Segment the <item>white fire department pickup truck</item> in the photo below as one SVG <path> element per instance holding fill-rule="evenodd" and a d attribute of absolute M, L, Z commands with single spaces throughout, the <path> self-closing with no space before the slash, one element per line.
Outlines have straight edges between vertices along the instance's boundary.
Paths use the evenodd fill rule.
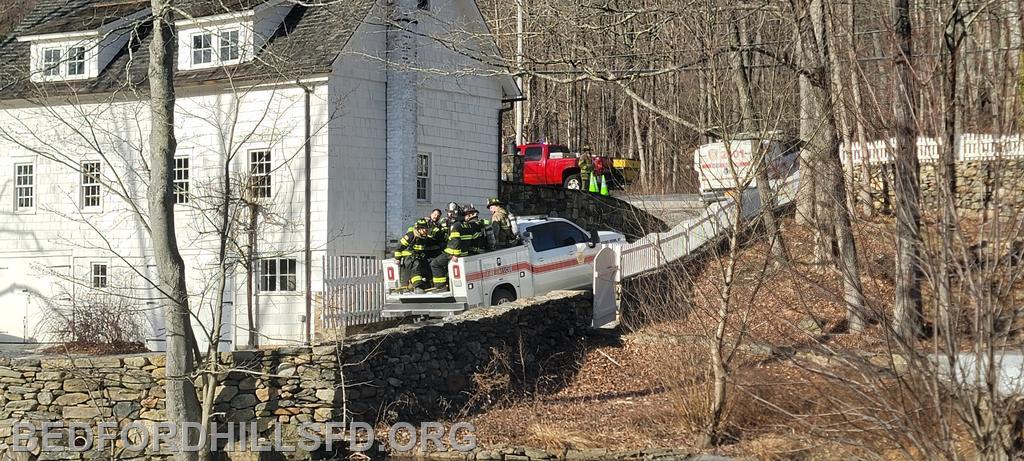
<path fill-rule="evenodd" d="M 477 255 L 452 259 L 447 270 L 451 291 L 416 294 L 395 292 L 396 287 L 401 286 L 399 264 L 394 258 L 383 261 L 383 274 L 388 292 L 382 314 L 386 318 L 413 316 L 445 317 L 478 306 L 492 306 L 557 290 L 582 288 L 592 285 L 594 257 L 604 244 L 625 241 L 623 235 L 613 232 L 586 231 L 566 219 L 542 217 L 518 217 L 513 220 L 513 229 L 523 242 L 516 246 Z"/>

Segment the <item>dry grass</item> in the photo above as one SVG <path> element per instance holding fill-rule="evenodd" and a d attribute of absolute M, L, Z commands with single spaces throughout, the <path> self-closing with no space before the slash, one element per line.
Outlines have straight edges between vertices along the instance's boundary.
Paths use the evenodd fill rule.
<path fill-rule="evenodd" d="M 581 449 L 602 447 L 601 443 L 586 435 L 584 431 L 563 427 L 548 421 L 548 423 L 532 423 L 526 429 L 524 439 L 529 446 L 545 449 L 550 452 L 557 453 L 572 449 Z"/>

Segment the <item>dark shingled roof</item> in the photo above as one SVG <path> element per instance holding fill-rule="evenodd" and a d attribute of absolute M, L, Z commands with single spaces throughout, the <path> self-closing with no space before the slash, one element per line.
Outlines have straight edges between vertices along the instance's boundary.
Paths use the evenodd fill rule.
<path fill-rule="evenodd" d="M 198 70 L 176 71 L 176 85 L 180 87 L 216 81 L 287 81 L 310 75 L 327 73 L 357 26 L 364 20 L 374 4 L 373 0 L 346 0 L 311 7 L 295 3 L 279 28 L 252 61 L 229 66 Z M 131 40 L 101 72 L 97 78 L 80 81 L 41 83 L 29 81 L 28 74 L 30 44 L 16 41 L 15 37 L 49 27 L 51 20 L 69 24 L 67 17 L 81 14 L 97 5 L 111 4 L 111 0 L 40 0 L 37 6 L 26 17 L 10 36 L 0 39 L 0 100 L 66 96 L 74 94 L 111 93 L 126 90 L 144 92 L 148 90 L 146 83 L 150 24 L 142 21 L 134 28 Z M 213 14 L 250 9 L 256 0 L 183 0 L 182 5 L 188 12 L 201 11 Z M 65 29 L 70 32 L 83 29 Z"/>
<path fill-rule="evenodd" d="M 52 18 L 27 28 L 20 28 L 18 34 L 23 35 L 36 35 L 66 32 L 95 30 L 133 14 L 149 9 L 149 1 L 127 1 L 114 3 L 108 2 L 80 5 L 73 9 L 69 8 L 67 13 Z"/>

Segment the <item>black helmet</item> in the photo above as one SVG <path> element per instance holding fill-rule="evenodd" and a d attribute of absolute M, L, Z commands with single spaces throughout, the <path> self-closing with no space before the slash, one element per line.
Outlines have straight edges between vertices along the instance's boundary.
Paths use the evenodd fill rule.
<path fill-rule="evenodd" d="M 425 229 L 429 227 L 429 223 L 426 219 L 420 218 L 422 219 L 417 220 L 414 225 L 414 228 L 419 229 L 421 229 L 419 228 Z"/>
<path fill-rule="evenodd" d="M 460 209 L 459 205 L 455 202 L 449 202 L 446 206 L 446 210 L 448 213 L 452 213 Z"/>
<path fill-rule="evenodd" d="M 495 197 L 493 197 L 487 200 L 487 207 L 494 206 L 503 206 L 503 204 L 501 200 Z"/>
<path fill-rule="evenodd" d="M 468 204 L 464 206 L 462 210 L 463 214 L 478 213 L 478 210 L 472 204 Z"/>

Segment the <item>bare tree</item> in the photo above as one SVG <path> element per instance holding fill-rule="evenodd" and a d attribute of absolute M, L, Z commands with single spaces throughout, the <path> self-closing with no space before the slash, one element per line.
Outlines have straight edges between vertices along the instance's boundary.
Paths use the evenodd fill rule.
<path fill-rule="evenodd" d="M 193 350 L 194 338 L 191 334 L 191 318 L 185 274 L 185 265 L 177 246 L 173 205 L 174 201 L 172 175 L 176 145 L 174 129 L 174 116 L 175 100 L 173 75 L 176 40 L 174 32 L 174 0 L 151 0 L 153 28 L 149 52 L 149 78 L 151 117 L 150 144 L 150 182 L 148 196 L 152 244 L 157 265 L 158 287 L 163 295 L 162 301 L 166 319 L 166 416 L 168 421 L 184 429 L 184 423 L 197 423 L 199 419 L 199 403 L 192 379 L 195 357 Z M 197 453 L 182 451 L 174 455 L 177 460 L 197 459 Z M 190 432 L 183 435 L 192 446 L 198 441 L 199 434 Z"/>
<path fill-rule="evenodd" d="M 919 165 L 916 148 L 918 131 L 915 106 L 917 99 L 916 85 L 911 65 L 912 53 L 912 35 L 909 0 L 892 0 L 891 6 L 896 41 L 893 55 L 896 77 L 894 100 L 896 143 L 895 168 L 895 190 L 898 250 L 897 257 L 896 295 L 894 309 L 894 328 L 904 340 L 911 341 L 921 333 L 920 249 L 920 206 Z"/>

